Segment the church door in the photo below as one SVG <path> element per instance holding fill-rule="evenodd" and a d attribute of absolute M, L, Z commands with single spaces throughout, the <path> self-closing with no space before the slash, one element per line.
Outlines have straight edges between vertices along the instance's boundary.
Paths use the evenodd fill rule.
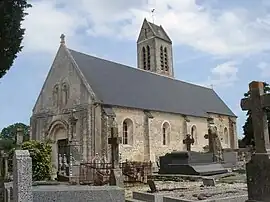
<path fill-rule="evenodd" d="M 58 149 L 58 170 L 60 174 L 67 176 L 69 176 L 69 167 L 70 159 L 69 150 L 68 139 L 61 139 L 57 141 Z"/>

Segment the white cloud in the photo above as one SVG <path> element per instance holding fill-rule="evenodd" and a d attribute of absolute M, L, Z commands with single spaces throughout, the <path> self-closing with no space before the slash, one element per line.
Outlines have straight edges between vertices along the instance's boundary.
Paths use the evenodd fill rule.
<path fill-rule="evenodd" d="M 30 14 L 26 18 L 22 25 L 26 30 L 25 36 L 23 42 L 24 48 L 24 52 L 35 51 L 56 52 L 56 50 L 59 45 L 60 40 L 60 36 L 63 32 L 69 38 L 75 37 L 76 33 L 76 29 L 85 24 L 84 20 L 79 18 L 75 15 L 56 9 L 54 4 L 50 1 L 39 1 L 32 4 L 33 7 L 26 11 Z M 76 40 L 70 40 L 73 45 L 77 47 Z"/>
<path fill-rule="evenodd" d="M 258 67 L 261 71 L 261 77 L 264 78 L 270 78 L 270 65 L 268 63 L 264 62 L 260 62 L 258 65 Z"/>
<path fill-rule="evenodd" d="M 109 1 L 105 0 L 79 0 L 75 1 L 67 0 L 59 0 L 57 5 L 54 0 L 41 0 L 34 3 L 33 8 L 29 11 L 30 15 L 24 25 L 27 29 L 27 36 L 25 40 L 26 45 L 33 50 L 42 48 L 49 50 L 55 47 L 55 42 L 63 31 L 69 38 L 69 42 L 76 44 L 76 30 L 81 27 L 86 29 L 85 33 L 95 36 L 115 37 L 136 40 L 142 21 L 144 17 L 150 17 L 150 9 L 155 7 L 156 11 L 155 16 L 155 22 L 162 25 L 168 32 L 173 40 L 174 44 L 183 44 L 211 54 L 223 56 L 229 56 L 237 54 L 249 54 L 261 52 L 270 48 L 269 30 L 270 24 L 270 17 L 263 14 L 255 14 L 255 9 L 241 9 L 219 10 L 211 8 L 211 5 L 200 5 L 196 4 L 196 0 L 171 0 L 155 1 L 149 0 L 148 5 L 146 0 L 134 0 L 130 1 L 122 0 Z"/>
<path fill-rule="evenodd" d="M 234 61 L 229 61 L 218 65 L 211 70 L 211 75 L 209 76 L 207 81 L 201 83 L 201 85 L 208 86 L 208 87 L 212 85 L 214 88 L 217 87 L 229 87 L 233 85 L 238 79 L 237 75 L 238 71 L 237 64 L 238 66 L 238 63 Z"/>

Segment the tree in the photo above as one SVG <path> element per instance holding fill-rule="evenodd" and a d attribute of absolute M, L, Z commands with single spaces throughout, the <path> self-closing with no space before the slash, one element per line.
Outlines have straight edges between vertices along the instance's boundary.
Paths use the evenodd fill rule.
<path fill-rule="evenodd" d="M 242 140 L 242 143 L 246 145 L 253 145 L 254 147 L 254 135 L 252 121 L 251 113 L 250 109 L 247 113 L 247 118 L 245 123 L 243 127 L 244 137 Z M 268 83 L 264 82 L 264 93 L 269 93 L 270 91 L 270 87 Z M 269 132 L 270 130 L 270 126 L 269 122 L 270 118 L 270 109 L 267 108 L 266 110 L 267 114 L 268 126 Z M 248 92 L 244 94 L 244 98 L 245 96 L 246 98 L 250 96 L 250 92 Z"/>
<path fill-rule="evenodd" d="M 52 165 L 51 161 L 52 149 L 51 145 L 47 142 L 41 142 L 33 140 L 25 142 L 22 145 L 22 150 L 28 150 L 32 159 L 32 176 L 34 181 L 39 181 L 50 180 L 51 178 Z M 15 148 L 13 148 L 9 153 L 9 159 L 12 159 L 14 154 Z M 12 168 L 12 161 L 10 161 L 9 167 Z"/>
<path fill-rule="evenodd" d="M 17 131 L 18 127 L 19 128 L 23 129 L 24 137 L 24 141 L 29 140 L 29 134 L 30 126 L 26 125 L 22 123 L 16 123 L 11 125 L 10 125 L 2 130 L 0 134 L 0 136 L 2 139 L 3 140 L 14 140 L 14 142 L 15 142 Z"/>
<path fill-rule="evenodd" d="M 22 49 L 21 43 L 26 29 L 21 28 L 21 23 L 26 15 L 25 10 L 32 6 L 26 2 L 28 0 L 2 0 L 0 3 L 0 60 L 0 78 L 2 78 L 11 67 L 18 54 Z"/>

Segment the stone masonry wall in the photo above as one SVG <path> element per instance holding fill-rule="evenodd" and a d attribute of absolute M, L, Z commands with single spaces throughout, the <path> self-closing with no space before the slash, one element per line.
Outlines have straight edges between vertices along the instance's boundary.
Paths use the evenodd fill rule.
<path fill-rule="evenodd" d="M 156 161 L 158 156 L 163 155 L 174 150 L 180 151 L 187 149 L 183 143 L 184 135 L 184 117 L 181 115 L 167 113 L 157 112 L 150 112 L 155 117 L 149 120 L 150 122 L 150 131 L 149 135 L 150 141 L 150 157 L 151 161 Z M 122 136 L 123 132 L 123 121 L 126 119 L 130 119 L 132 122 L 132 140 L 126 145 L 122 144 L 120 145 L 121 161 L 126 159 L 130 160 L 143 161 L 144 159 L 145 151 L 144 144 L 145 140 L 144 133 L 144 112 L 141 110 L 122 108 L 113 108 L 116 115 L 116 121 L 118 125 L 119 129 L 119 136 Z M 206 118 L 194 117 L 189 116 L 188 119 L 191 121 L 187 123 L 187 130 L 190 134 L 192 126 L 196 126 L 196 132 L 195 143 L 192 147 L 192 151 L 203 151 L 203 147 L 207 145 L 209 141 L 204 138 L 204 134 L 207 134 L 208 127 Z M 223 136 L 222 132 L 226 126 L 229 130 L 229 117 L 210 114 L 214 119 L 215 124 L 219 131 L 219 135 Z M 169 135 L 168 144 L 164 145 L 162 143 L 162 126 L 166 121 L 169 125 Z M 231 147 L 229 145 L 222 144 L 227 147 Z M 223 120 L 220 120 L 222 116 Z"/>

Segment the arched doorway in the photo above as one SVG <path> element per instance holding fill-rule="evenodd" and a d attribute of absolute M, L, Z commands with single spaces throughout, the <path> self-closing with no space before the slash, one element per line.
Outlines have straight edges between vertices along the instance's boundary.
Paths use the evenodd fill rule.
<path fill-rule="evenodd" d="M 57 177 L 57 172 L 62 173 L 64 174 L 62 175 L 69 175 L 69 169 L 66 168 L 69 163 L 69 155 L 68 134 L 68 124 L 62 121 L 56 121 L 51 124 L 49 129 L 48 132 L 48 137 L 50 140 L 52 148 L 52 167 L 53 167 L 52 171 L 52 175 L 53 179 Z"/>

